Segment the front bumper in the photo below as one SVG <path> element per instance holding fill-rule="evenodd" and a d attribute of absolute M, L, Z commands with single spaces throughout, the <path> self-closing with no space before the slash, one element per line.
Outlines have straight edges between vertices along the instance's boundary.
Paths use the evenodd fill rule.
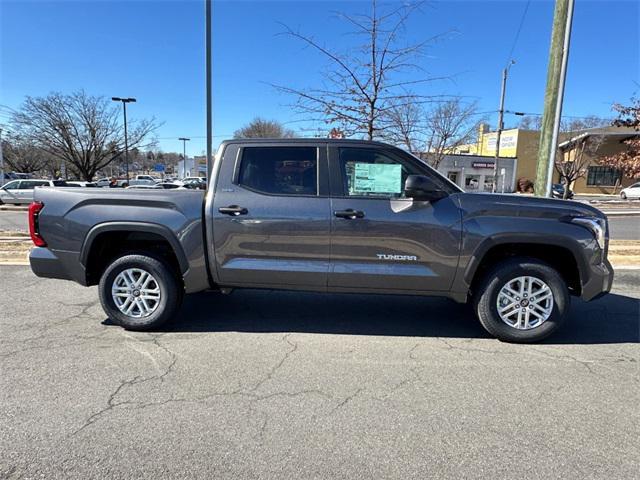
<path fill-rule="evenodd" d="M 30 252 L 29 257 L 30 266 L 34 274 L 39 277 L 71 280 L 86 286 L 86 277 L 84 268 L 80 262 L 78 252 L 73 252 L 52 250 L 44 247 L 33 247 Z"/>
<path fill-rule="evenodd" d="M 582 286 L 582 292 L 581 297 L 584 301 L 588 301 L 596 299 L 604 295 L 610 291 L 612 286 L 614 275 L 614 269 L 606 258 L 603 263 L 596 265 L 591 265 L 589 271 L 588 279 Z"/>

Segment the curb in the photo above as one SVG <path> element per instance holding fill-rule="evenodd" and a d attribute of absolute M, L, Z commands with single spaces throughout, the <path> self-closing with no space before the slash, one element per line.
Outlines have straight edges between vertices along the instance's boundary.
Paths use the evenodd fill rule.
<path fill-rule="evenodd" d="M 28 212 L 28 207 L 26 207 L 10 206 L 0 205 L 0 211 L 21 211 Z"/>
<path fill-rule="evenodd" d="M 600 210 L 607 216 L 631 216 L 640 215 L 640 210 L 623 211 L 617 210 L 619 211 L 611 211 L 609 212 L 605 210 Z"/>

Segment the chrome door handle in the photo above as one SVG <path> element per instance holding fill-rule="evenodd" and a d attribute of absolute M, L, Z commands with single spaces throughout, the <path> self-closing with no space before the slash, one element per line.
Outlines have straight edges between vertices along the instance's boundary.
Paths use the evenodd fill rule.
<path fill-rule="evenodd" d="M 346 210 L 335 211 L 334 214 L 336 217 L 341 218 L 349 219 L 364 218 L 366 214 L 362 211 L 350 209 L 346 209 Z"/>
<path fill-rule="evenodd" d="M 220 213 L 230 215 L 232 216 L 245 215 L 248 213 L 248 209 L 246 208 L 235 205 L 230 205 L 232 206 L 224 207 L 220 207 L 218 210 Z"/>

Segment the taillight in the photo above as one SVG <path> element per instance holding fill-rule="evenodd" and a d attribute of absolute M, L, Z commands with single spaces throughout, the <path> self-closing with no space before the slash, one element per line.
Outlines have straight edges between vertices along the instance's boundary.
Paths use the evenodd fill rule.
<path fill-rule="evenodd" d="M 31 203 L 29 207 L 29 231 L 31 239 L 36 247 L 46 247 L 47 245 L 43 238 L 41 236 L 39 232 L 38 217 L 40 212 L 45 205 L 41 202 L 36 201 Z"/>

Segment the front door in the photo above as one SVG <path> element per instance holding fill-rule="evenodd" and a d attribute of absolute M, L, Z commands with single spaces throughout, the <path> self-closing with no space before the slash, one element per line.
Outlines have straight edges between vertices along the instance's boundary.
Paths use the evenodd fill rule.
<path fill-rule="evenodd" d="M 233 144 L 226 147 L 213 202 L 213 232 L 218 282 L 225 286 L 243 286 L 326 289 L 330 252 L 330 203 L 328 192 L 326 145 L 302 144 L 298 146 L 238 146 Z"/>
<path fill-rule="evenodd" d="M 20 180 L 15 180 L 5 184 L 2 188 L 3 191 L 2 200 L 5 203 L 20 203 L 22 202 L 19 194 L 20 190 Z"/>
<path fill-rule="evenodd" d="M 336 291 L 364 288 L 385 291 L 437 291 L 448 290 L 452 283 L 457 265 L 461 239 L 461 215 L 454 199 L 450 196 L 433 203 L 404 198 L 404 182 L 410 174 L 432 175 L 444 190 L 457 191 L 445 180 L 437 177 L 431 170 L 409 155 L 396 149 L 379 147 L 357 148 L 345 146 L 330 150 L 332 228 L 331 267 L 328 288 Z"/>

